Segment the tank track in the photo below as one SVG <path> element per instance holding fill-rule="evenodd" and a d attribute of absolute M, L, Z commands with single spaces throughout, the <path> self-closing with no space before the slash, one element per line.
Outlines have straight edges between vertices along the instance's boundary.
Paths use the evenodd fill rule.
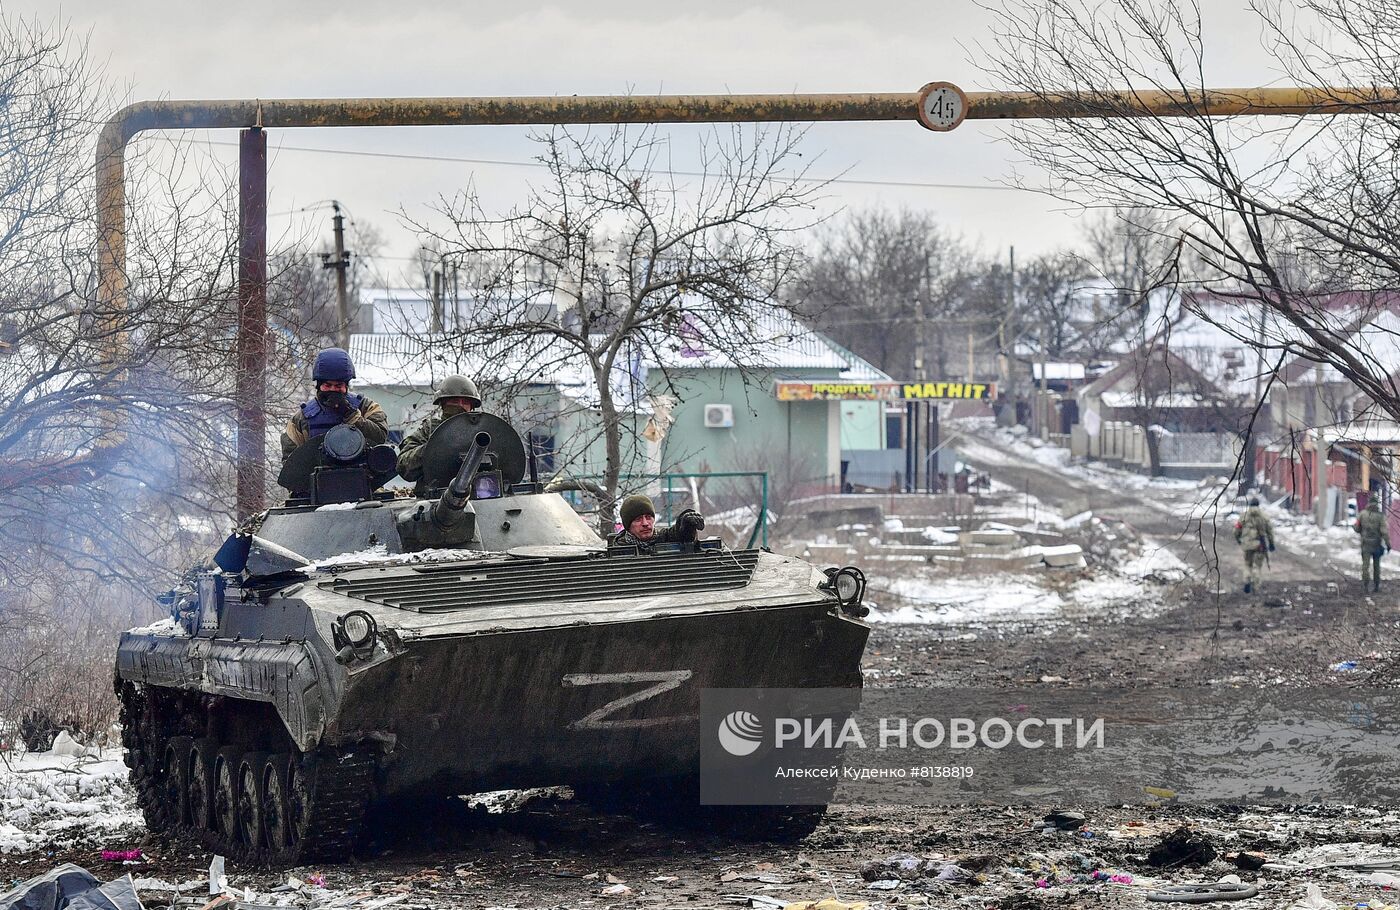
<path fill-rule="evenodd" d="M 277 867 L 348 861 L 360 837 L 378 763 L 378 754 L 369 750 L 323 748 L 304 754 L 287 740 L 268 744 L 232 734 L 207 720 L 212 712 L 193 710 L 188 693 L 165 692 L 126 683 L 119 689 L 125 760 L 147 827 L 153 834 L 193 843 L 240 863 Z"/>

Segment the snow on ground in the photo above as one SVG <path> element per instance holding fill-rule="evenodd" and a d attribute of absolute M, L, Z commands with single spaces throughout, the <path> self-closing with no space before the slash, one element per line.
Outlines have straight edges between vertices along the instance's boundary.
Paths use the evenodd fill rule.
<path fill-rule="evenodd" d="M 122 828 L 143 823 L 118 749 L 108 749 L 95 756 L 76 757 L 49 753 L 12 752 L 0 755 L 0 852 L 27 851 L 80 836 L 86 838 L 115 834 Z"/>
<path fill-rule="evenodd" d="M 1000 428 L 981 418 L 963 422 L 966 431 L 954 444 L 955 448 L 987 464 L 1017 465 L 1028 460 L 1055 469 L 1056 473 L 1104 489 L 1150 493 L 1143 498 L 1143 504 L 1186 520 L 1229 510 L 1234 499 L 1226 491 L 1228 477 L 1218 477 L 1199 481 L 1150 476 L 1098 462 L 1073 462 L 1069 450 L 1028 435 L 1023 427 Z"/>
<path fill-rule="evenodd" d="M 1035 572 L 955 576 L 919 574 L 916 568 L 913 574 L 871 582 L 867 605 L 871 607 L 869 621 L 947 625 L 1056 617 L 1071 614 L 1081 615 L 1086 608 L 1104 612 L 1112 611 L 1147 612 L 1160 603 L 1154 585 L 1140 578 L 1105 572 L 1080 580 L 1060 591 L 1051 586 L 1052 570 L 1039 570 Z"/>
<path fill-rule="evenodd" d="M 1072 581 L 1052 569 L 1037 569 L 1022 573 L 948 575 L 945 571 L 911 563 L 896 578 L 874 572 L 870 584 L 871 622 L 957 624 L 1046 618 L 1094 611 L 1147 614 L 1161 606 L 1160 584 L 1181 581 L 1191 572 L 1186 563 L 1161 542 L 1144 536 L 1130 549 L 1115 549 L 1112 566 L 1099 566 Z M 983 461 L 1009 463 L 1026 457 L 1102 487 L 1154 488 L 1153 500 L 1166 500 L 1165 507 L 1190 513 L 1190 504 L 1213 497 L 1220 484 L 1148 478 L 1130 472 L 1069 464 L 1069 451 L 1005 430 L 997 430 L 997 444 L 1015 451 L 1014 457 L 971 439 Z M 991 478 L 991 493 L 1002 494 L 1000 504 L 980 504 L 977 513 L 979 527 L 1006 527 L 1013 530 L 1052 529 L 1071 533 L 1096 519 L 1088 512 L 1066 517 L 1039 499 Z M 949 528 L 928 527 L 920 535 L 929 543 L 954 544 L 958 536 Z M 884 532 L 913 531 L 898 518 L 886 519 Z"/>
<path fill-rule="evenodd" d="M 1015 575 L 943 577 L 945 578 L 899 577 L 878 588 L 872 582 L 871 591 L 875 603 L 866 602 L 872 608 L 868 620 L 875 622 L 952 624 L 1052 615 L 1064 608 L 1064 598 L 1035 584 L 1033 579 Z M 883 599 L 889 606 L 877 606 Z"/>
<path fill-rule="evenodd" d="M 1116 568 L 1123 575 L 1135 578 L 1153 577 L 1167 581 L 1174 581 L 1184 579 L 1189 571 L 1188 565 L 1167 547 L 1149 538 L 1144 537 L 1141 542 L 1142 552 L 1136 555 L 1123 554 Z"/>

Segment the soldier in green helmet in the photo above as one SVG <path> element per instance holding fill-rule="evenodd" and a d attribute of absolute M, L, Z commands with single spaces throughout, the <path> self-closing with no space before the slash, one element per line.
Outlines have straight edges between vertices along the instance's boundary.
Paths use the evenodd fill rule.
<path fill-rule="evenodd" d="M 1247 572 L 1247 578 L 1243 589 L 1246 594 L 1251 593 L 1261 582 L 1263 569 L 1268 559 L 1268 553 L 1275 550 L 1275 543 L 1272 523 L 1263 513 L 1258 498 L 1251 498 L 1245 513 L 1235 525 L 1234 536 L 1244 552 Z"/>
<path fill-rule="evenodd" d="M 1380 557 L 1391 549 L 1386 516 L 1380 511 L 1378 499 L 1373 497 L 1356 521 L 1355 528 L 1361 539 L 1362 571 L 1363 590 L 1379 591 L 1380 576 Z"/>
<path fill-rule="evenodd" d="M 704 519 L 698 512 L 689 509 L 682 511 L 670 528 L 658 528 L 655 523 L 655 511 L 651 499 L 644 495 L 632 495 L 623 500 L 620 509 L 620 518 L 624 529 L 611 540 L 612 546 L 636 546 L 641 553 L 651 554 L 658 543 L 694 543 L 697 538 L 697 533 L 705 527 Z"/>
<path fill-rule="evenodd" d="M 400 445 L 397 466 L 398 474 L 406 480 L 417 482 L 422 480 L 422 461 L 427 443 L 434 430 L 445 420 L 458 414 L 472 411 L 482 406 L 482 400 L 474 380 L 459 374 L 452 374 L 443 380 L 434 394 L 433 400 L 440 410 L 423 419 L 415 430 L 406 437 Z"/>

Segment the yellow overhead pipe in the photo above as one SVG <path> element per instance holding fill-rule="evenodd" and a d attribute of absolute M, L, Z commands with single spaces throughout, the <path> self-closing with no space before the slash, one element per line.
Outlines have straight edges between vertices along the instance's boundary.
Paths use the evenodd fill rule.
<path fill-rule="evenodd" d="M 99 245 L 99 297 L 104 306 L 120 306 L 125 290 L 125 220 L 124 149 L 132 137 L 146 130 L 339 127 L 423 125 L 526 125 L 611 123 L 917 121 L 932 129 L 950 130 L 963 120 L 1348 114 L 1400 111 L 1400 92 L 1354 88 L 1278 88 L 1210 89 L 1193 92 L 1133 91 L 1080 94 L 1045 94 L 1009 92 L 965 92 L 947 83 L 931 83 L 919 92 L 851 94 L 765 94 L 741 95 L 475 97 L 171 101 L 140 101 L 117 112 L 101 131 L 97 151 L 97 210 Z M 945 99 L 944 119 L 930 119 L 930 96 Z"/>

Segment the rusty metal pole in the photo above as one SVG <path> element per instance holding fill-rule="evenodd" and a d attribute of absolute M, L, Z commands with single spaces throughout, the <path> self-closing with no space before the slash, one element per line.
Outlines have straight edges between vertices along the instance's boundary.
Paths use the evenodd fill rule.
<path fill-rule="evenodd" d="M 267 283 L 266 268 L 267 165 L 266 135 L 261 128 L 254 127 L 240 132 L 239 194 L 240 200 L 240 233 L 239 240 L 237 357 L 238 369 L 235 384 L 237 423 L 237 471 L 236 490 L 239 522 L 264 509 L 265 493 L 266 423 L 265 404 L 266 337 L 267 333 L 266 308 Z"/>

